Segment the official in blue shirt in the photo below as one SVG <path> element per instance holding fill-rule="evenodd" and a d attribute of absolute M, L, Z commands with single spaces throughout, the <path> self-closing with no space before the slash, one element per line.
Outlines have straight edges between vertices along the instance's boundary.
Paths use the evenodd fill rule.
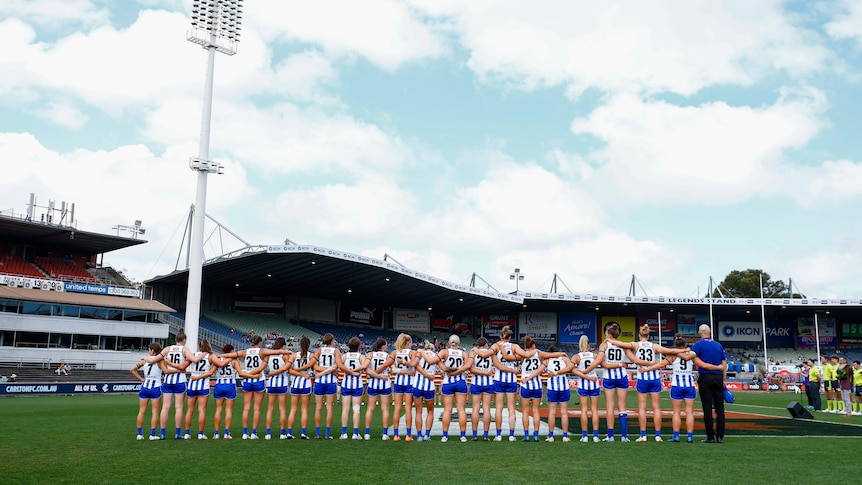
<path fill-rule="evenodd" d="M 707 437 L 702 443 L 723 443 L 725 431 L 724 392 L 726 373 L 726 355 L 722 346 L 711 338 L 711 328 L 704 323 L 698 330 L 701 340 L 694 344 L 691 350 L 698 356 L 694 360 L 698 367 L 698 383 L 700 396 L 704 417 L 704 421 Z M 715 430 L 713 426 L 713 410 L 715 414 Z"/>

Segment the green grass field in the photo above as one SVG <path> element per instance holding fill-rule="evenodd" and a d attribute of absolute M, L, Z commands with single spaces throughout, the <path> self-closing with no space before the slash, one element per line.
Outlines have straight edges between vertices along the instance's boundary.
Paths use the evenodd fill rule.
<path fill-rule="evenodd" d="M 147 441 L 135 441 L 136 395 L 24 397 L 0 399 L 0 483 L 187 483 L 201 480 L 226 482 L 283 480 L 308 483 L 485 483 L 489 482 L 510 483 L 586 482 L 593 483 L 759 483 L 808 484 L 831 480 L 849 480 L 858 475 L 859 463 L 852 457 L 862 444 L 862 417 L 847 419 L 837 415 L 818 414 L 814 422 L 771 418 L 787 418 L 786 404 L 797 398 L 792 394 L 740 393 L 728 410 L 765 416 L 763 422 L 750 418 L 729 421 L 725 445 L 701 445 L 702 430 L 694 443 L 577 443 L 579 422 L 569 427 L 576 436 L 572 443 L 475 442 L 380 442 L 380 424 L 373 427 L 373 441 L 239 441 L 241 399 L 236 403 L 233 441 Z M 333 433 L 340 432 L 340 409 L 336 409 Z M 637 437 L 637 419 L 631 419 L 630 436 Z M 629 393 L 629 409 L 636 409 L 635 393 Z M 670 419 L 665 418 L 664 437 L 670 436 Z M 211 420 L 206 433 L 212 434 Z"/>

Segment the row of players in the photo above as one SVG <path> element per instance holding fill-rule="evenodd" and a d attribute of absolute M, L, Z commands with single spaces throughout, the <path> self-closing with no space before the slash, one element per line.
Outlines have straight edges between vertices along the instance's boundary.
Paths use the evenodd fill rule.
<path fill-rule="evenodd" d="M 235 351 L 226 345 L 222 356 L 215 355 L 207 341 L 201 341 L 198 353 L 185 348 L 185 334 L 178 334 L 176 344 L 163 349 L 156 343 L 131 371 L 142 383 L 137 424 L 137 439 L 143 440 L 143 425 L 148 402 L 152 408 L 150 440 L 164 439 L 173 395 L 177 439 L 189 439 L 194 409 L 198 409 L 198 439 L 208 439 L 204 431 L 211 378 L 215 402 L 214 439 L 231 439 L 232 402 L 236 397 L 236 377 L 243 377 L 242 439 L 256 439 L 265 394 L 268 399 L 265 439 L 270 439 L 274 409 L 279 409 L 280 439 L 292 439 L 296 415 L 300 409 L 301 439 L 308 439 L 308 410 L 312 393 L 315 397 L 315 439 L 330 439 L 338 371 L 343 372 L 341 439 L 370 440 L 371 424 L 379 400 L 383 427 L 382 440 L 389 440 L 390 399 L 394 407 L 392 440 L 401 441 L 399 425 L 404 407 L 405 441 L 414 441 L 412 424 L 416 423 L 416 440 L 430 439 L 435 399 L 434 378 L 438 368 L 443 375 L 441 389 L 443 398 L 442 441 L 446 442 L 453 409 L 457 410 L 460 441 L 467 441 L 466 396 L 472 395 L 472 439 L 478 442 L 479 418 L 484 415 L 482 440 L 489 441 L 491 399 L 496 399 L 496 441 L 502 441 L 503 407 L 508 409 L 509 441 L 515 441 L 515 397 L 519 393 L 522 403 L 523 441 L 530 441 L 530 422 L 532 418 L 533 440 L 539 441 L 540 407 L 543 390 L 541 374 L 547 370 L 548 423 L 555 423 L 558 407 L 563 431 L 562 441 L 568 442 L 569 373 L 577 375 L 581 409 L 582 442 L 588 442 L 588 417 L 592 416 L 592 441 L 599 442 L 598 400 L 603 388 L 607 404 L 606 417 L 608 431 L 603 441 L 615 441 L 615 407 L 618 412 L 621 440 L 629 442 L 626 397 L 629 387 L 625 358 L 641 366 L 637 383 L 641 435 L 636 441 L 646 441 L 646 409 L 649 397 L 654 411 L 655 441 L 662 441 L 659 397 L 662 387 L 658 370 L 670 365 L 673 369 L 671 392 L 674 436 L 670 441 L 679 441 L 682 407 L 685 411 L 688 441 L 693 442 L 695 388 L 692 363 L 716 371 L 724 368 L 703 363 L 678 336 L 673 350 L 649 341 L 649 326 L 641 327 L 639 342 L 620 342 L 620 326 L 612 322 L 605 326 L 605 339 L 594 353 L 586 336 L 580 337 L 579 352 L 570 357 L 552 347 L 546 352 L 538 350 L 532 337 L 525 337 L 523 347 L 511 341 L 511 328 L 503 327 L 499 341 L 492 344 L 482 337 L 470 351 L 461 349 L 458 335 L 451 335 L 448 347 L 435 353 L 431 344 L 413 351 L 411 337 L 402 333 L 389 353 L 386 340 L 378 340 L 368 354 L 360 353 L 360 339 L 353 337 L 344 353 L 336 347 L 332 334 L 323 336 L 323 346 L 311 353 L 309 339 L 301 339 L 299 352 L 286 349 L 284 339 L 278 339 L 271 348 L 263 348 L 260 336 L 252 337 L 250 349 Z M 368 393 L 364 436 L 360 435 L 360 411 L 364 393 Z M 184 396 L 186 401 L 185 432 L 181 433 Z M 595 370 L 600 365 L 605 371 L 600 384 Z M 322 411 L 326 409 L 325 433 L 321 435 Z M 348 421 L 352 413 L 353 433 L 348 436 Z M 552 425 L 545 441 L 555 441 Z M 289 417 L 286 412 L 288 394 L 291 400 Z"/>

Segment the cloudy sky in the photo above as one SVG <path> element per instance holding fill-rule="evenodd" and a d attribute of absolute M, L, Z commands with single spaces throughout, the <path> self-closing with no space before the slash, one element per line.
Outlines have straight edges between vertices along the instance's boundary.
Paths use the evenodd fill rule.
<path fill-rule="evenodd" d="M 467 283 L 474 272 L 501 292 L 514 291 L 509 275 L 517 266 L 525 276 L 521 291 L 548 291 L 554 274 L 574 293 L 627 294 L 632 274 L 639 280 L 638 294 L 693 297 L 734 269 L 759 268 L 813 298 L 858 297 L 862 279 L 860 208 L 862 201 L 862 146 L 858 119 L 862 110 L 862 3 L 851 1 L 680 1 L 354 0 L 299 2 L 259 0 L 246 2 L 238 54 L 216 57 L 211 157 L 224 165 L 224 175 L 210 176 L 207 213 L 252 244 L 279 244 L 286 239 L 381 258 L 387 253 L 406 266 L 458 283 Z M 3 0 L 0 11 L 0 212 L 22 214 L 32 191 L 43 206 L 50 200 L 74 202 L 78 229 L 115 234 L 112 226 L 142 220 L 149 244 L 108 254 L 104 260 L 140 281 L 174 270 L 197 180 L 187 161 L 198 153 L 206 53 L 187 39 L 191 0 Z M 207 258 L 238 248 L 239 242 L 208 227 Z"/>

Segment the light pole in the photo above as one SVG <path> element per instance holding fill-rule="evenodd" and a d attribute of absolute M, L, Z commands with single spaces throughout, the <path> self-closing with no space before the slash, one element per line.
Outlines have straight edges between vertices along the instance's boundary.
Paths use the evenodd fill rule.
<path fill-rule="evenodd" d="M 242 12 L 242 0 L 193 0 L 191 28 L 186 39 L 201 46 L 208 51 L 208 60 L 205 78 L 200 140 L 198 157 L 190 157 L 189 167 L 197 173 L 197 183 L 191 241 L 185 324 L 188 348 L 197 352 L 198 344 L 202 274 L 204 225 L 205 221 L 207 174 L 212 173 L 222 174 L 222 165 L 209 159 L 209 149 L 215 55 L 216 51 L 234 56 L 240 35 Z"/>
<path fill-rule="evenodd" d="M 516 294 L 520 293 L 519 292 L 519 282 L 524 280 L 524 276 L 521 272 L 520 268 L 515 268 L 513 273 L 509 274 L 510 280 L 514 280 L 516 283 Z"/>

